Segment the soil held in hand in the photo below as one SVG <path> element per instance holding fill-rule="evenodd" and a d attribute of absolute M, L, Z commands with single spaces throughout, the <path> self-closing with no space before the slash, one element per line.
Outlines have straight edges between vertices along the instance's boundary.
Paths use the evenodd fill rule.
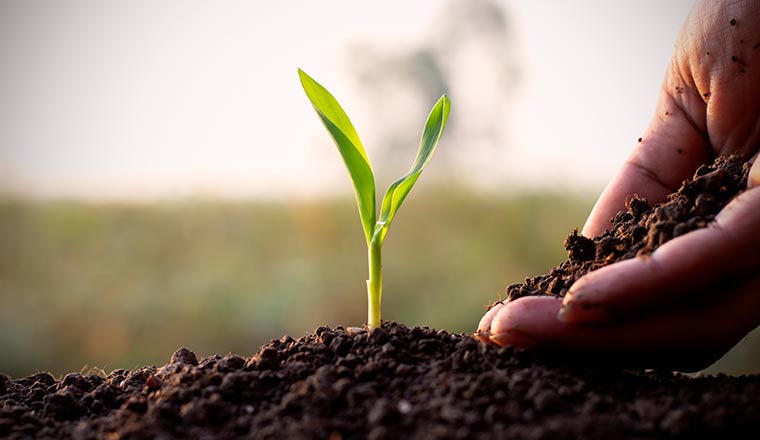
<path fill-rule="evenodd" d="M 370 334 L 365 329 L 321 328 L 297 341 L 287 336 L 264 345 L 251 359 L 231 354 L 198 360 L 187 348 L 176 351 L 166 366 L 114 371 L 109 376 L 69 374 L 58 380 L 46 372 L 15 380 L 0 374 L 0 438 L 133 439 L 151 438 L 214 439 L 243 438 L 393 439 L 404 438 L 586 438 L 755 438 L 760 430 L 760 377 L 691 377 L 667 372 L 611 370 L 544 357 L 519 350 L 486 345 L 467 335 L 387 323 Z M 651 252 L 671 238 L 708 224 L 725 204 L 745 186 L 747 167 L 737 158 L 722 159 L 702 169 L 664 204 L 652 208 L 638 197 L 628 202 L 628 211 L 617 215 L 610 232 L 592 240 L 573 234 L 566 241 L 570 259 L 545 275 L 508 287 L 510 297 L 540 294 L 561 295 L 581 275 L 611 262 Z"/>
<path fill-rule="evenodd" d="M 564 240 L 569 259 L 554 268 L 547 274 L 526 279 L 524 283 L 511 284 L 507 289 L 507 299 L 514 299 L 531 295 L 552 295 L 562 297 L 574 282 L 587 273 L 612 263 L 637 256 L 649 254 L 671 239 L 708 225 L 726 204 L 745 189 L 750 165 L 737 155 L 719 157 L 712 164 L 700 166 L 691 180 L 685 181 L 677 191 L 669 196 L 665 202 L 651 207 L 647 201 L 634 195 L 626 204 L 627 210 L 616 215 L 609 230 L 603 234 L 592 239 L 573 233 Z"/>

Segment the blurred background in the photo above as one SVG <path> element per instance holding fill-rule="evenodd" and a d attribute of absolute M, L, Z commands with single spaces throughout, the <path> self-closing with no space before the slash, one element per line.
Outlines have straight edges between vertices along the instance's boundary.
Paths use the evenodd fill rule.
<path fill-rule="evenodd" d="M 366 316 L 366 251 L 349 179 L 337 152 L 301 90 L 296 71 L 299 66 L 333 92 L 352 118 L 373 162 L 380 192 L 411 166 L 423 122 L 431 106 L 444 91 L 452 98 L 452 111 L 446 133 L 434 159 L 396 218 L 384 248 L 384 319 L 471 333 L 487 305 L 500 297 L 506 285 L 545 272 L 566 257 L 561 241 L 576 227 L 581 227 L 594 201 L 648 123 L 677 32 L 691 5 L 691 1 L 606 2 L 602 1 L 388 0 L 376 5 L 351 1 L 68 1 L 9 1 L 0 3 L 0 327 L 0 371 L 16 377 L 47 369 L 57 374 L 93 367 L 109 370 L 165 363 L 176 348 L 186 346 L 202 356 L 232 351 L 249 356 L 272 337 L 304 335 L 320 325 L 362 325 Z M 760 373 L 760 338 L 751 335 L 708 372 Z"/>

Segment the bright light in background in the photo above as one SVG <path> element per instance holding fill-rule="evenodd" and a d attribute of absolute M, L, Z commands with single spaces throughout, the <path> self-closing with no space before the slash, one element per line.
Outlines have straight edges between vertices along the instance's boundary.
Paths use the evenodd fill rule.
<path fill-rule="evenodd" d="M 589 1 L 555 2 L 509 2 L 515 12 L 520 42 L 526 56 L 526 82 L 516 113 L 515 136 L 515 159 L 510 169 L 525 182 L 530 182 L 531 176 L 537 176 L 536 180 L 565 185 L 578 185 L 600 191 L 620 165 L 646 127 L 654 111 L 656 99 L 678 32 L 693 2 L 689 1 L 653 1 L 619 2 Z"/>
<path fill-rule="evenodd" d="M 349 192 L 344 169 L 297 84 L 296 67 L 302 67 L 335 93 L 354 119 L 370 152 L 387 127 L 372 127 L 373 109 L 385 103 L 372 101 L 351 76 L 351 48 L 360 40 L 379 49 L 412 50 L 421 43 L 444 38 L 437 23 L 445 9 L 468 4 L 461 2 L 391 0 L 377 4 L 348 1 L 312 2 L 307 0 L 275 2 L 24 2 L 4 2 L 0 8 L 0 180 L 3 190 L 21 195 L 127 199 L 158 198 L 198 194 L 230 197 L 316 195 L 335 188 Z M 492 125 L 503 124 L 506 135 L 498 154 L 470 153 L 466 136 L 455 137 L 447 146 L 469 162 L 453 177 L 495 176 L 485 182 L 497 189 L 554 185 L 599 191 L 631 148 L 650 117 L 673 42 L 691 1 L 649 2 L 494 2 L 505 11 L 513 41 L 509 48 L 519 70 L 516 95 Z M 473 105 L 492 88 L 478 73 L 477 59 L 463 56 L 447 64 L 450 73 L 459 75 L 460 122 L 475 110 Z M 410 115 L 410 121 L 424 120 L 424 116 Z"/>

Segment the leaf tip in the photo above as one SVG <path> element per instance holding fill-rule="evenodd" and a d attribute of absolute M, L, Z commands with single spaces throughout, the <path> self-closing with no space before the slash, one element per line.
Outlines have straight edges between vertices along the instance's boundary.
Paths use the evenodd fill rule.
<path fill-rule="evenodd" d="M 305 80 L 311 79 L 308 74 L 306 74 L 300 67 L 296 70 L 298 71 L 299 78 L 303 84 Z"/>
<path fill-rule="evenodd" d="M 451 102 L 448 96 L 444 93 L 441 98 L 442 103 L 443 101 L 443 106 L 447 115 L 451 106 Z"/>

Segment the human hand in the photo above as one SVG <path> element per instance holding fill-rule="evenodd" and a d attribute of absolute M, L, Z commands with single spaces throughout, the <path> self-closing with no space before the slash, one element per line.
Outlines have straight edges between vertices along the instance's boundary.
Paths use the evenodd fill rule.
<path fill-rule="evenodd" d="M 760 322 L 760 204 L 760 188 L 753 188 L 729 203 L 710 226 L 673 239 L 648 256 L 616 263 L 586 275 L 572 286 L 563 300 L 551 297 L 526 297 L 491 308 L 478 327 L 483 339 L 502 345 L 513 345 L 557 352 L 579 352 L 616 358 L 621 365 L 697 370 L 711 364 Z M 636 193 L 656 203 L 673 191 L 702 164 L 711 161 L 715 155 L 737 152 L 747 157 L 757 153 L 760 142 L 760 39 L 760 2 L 701 1 L 694 7 L 678 38 L 675 53 L 664 80 L 655 116 L 641 141 L 596 204 L 583 231 L 588 237 L 602 233 L 609 225 L 609 219 L 624 206 L 625 199 Z M 760 164 L 751 170 L 750 188 L 760 183 Z M 710 304 L 694 301 L 708 293 L 713 294 Z"/>

